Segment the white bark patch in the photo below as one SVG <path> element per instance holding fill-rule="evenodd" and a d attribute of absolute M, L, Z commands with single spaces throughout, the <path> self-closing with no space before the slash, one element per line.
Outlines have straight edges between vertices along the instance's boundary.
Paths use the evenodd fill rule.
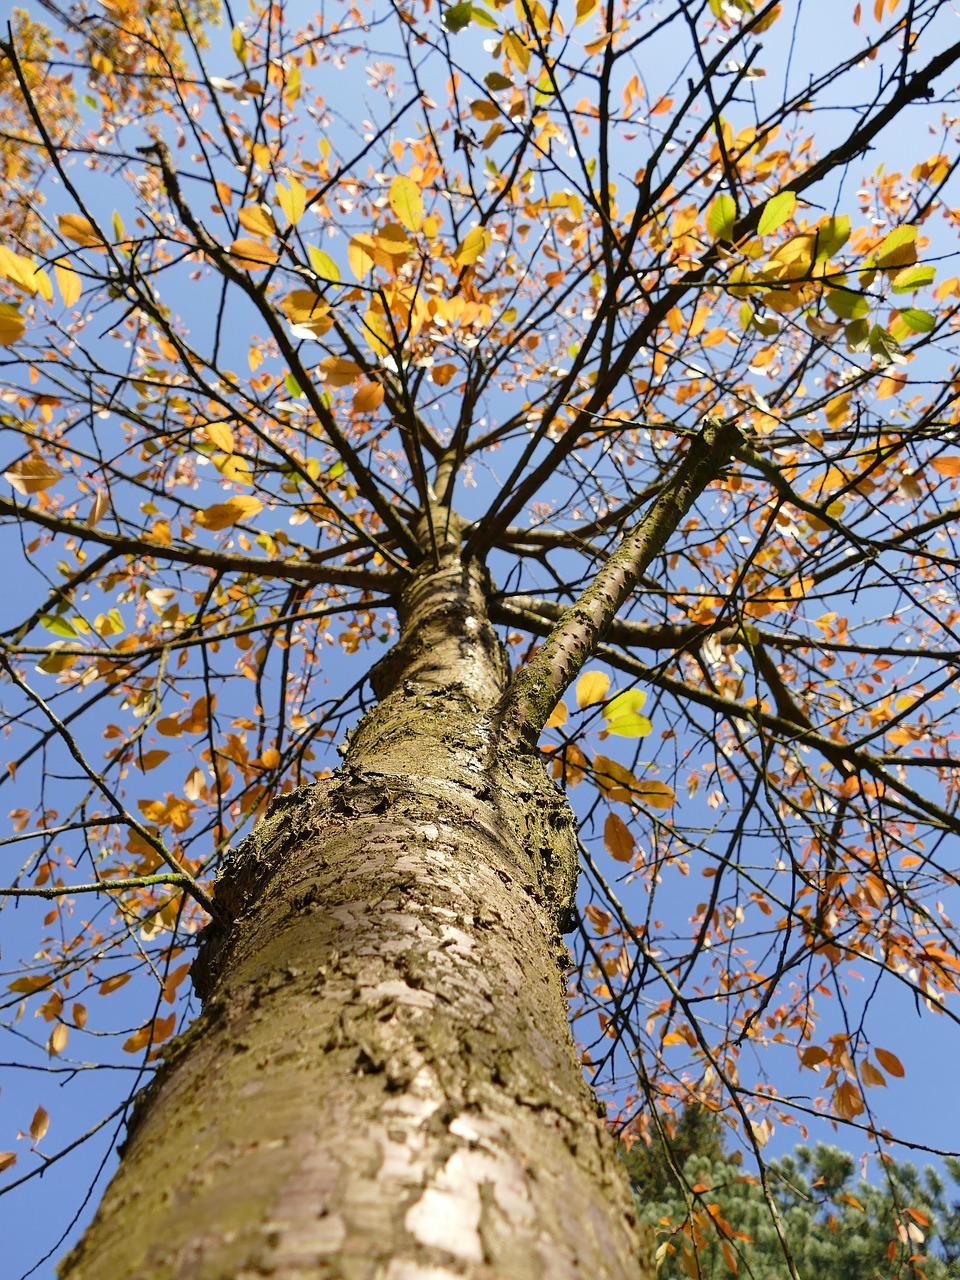
<path fill-rule="evenodd" d="M 376 1280 L 395 1280 L 462 1280 L 462 1273 L 435 1266 L 425 1266 L 413 1261 L 394 1259 L 390 1263 L 385 1272 L 379 1273 Z"/>
<path fill-rule="evenodd" d="M 477 1150 L 463 1150 L 454 1153 L 446 1163 L 435 1183 L 408 1212 L 405 1219 L 405 1227 L 421 1244 L 443 1249 L 467 1261 L 483 1261 L 483 1248 L 480 1233 L 482 1207 L 481 1188 L 485 1186 L 492 1191 L 498 1208 L 509 1221 L 526 1225 L 532 1221 L 533 1213 L 524 1172 L 512 1163 Z"/>
<path fill-rule="evenodd" d="M 413 988 L 401 979 L 383 981 L 376 986 L 362 988 L 362 999 L 364 1003 L 374 1002 L 383 997 L 392 997 L 399 1004 L 417 1008 L 428 1009 L 434 1005 L 436 998 L 434 993 L 418 988 Z"/>

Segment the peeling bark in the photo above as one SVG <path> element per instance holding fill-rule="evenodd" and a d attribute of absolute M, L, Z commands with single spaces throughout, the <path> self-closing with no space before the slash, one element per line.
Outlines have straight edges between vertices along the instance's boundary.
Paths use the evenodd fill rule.
<path fill-rule="evenodd" d="M 210 928 L 194 971 L 204 1013 L 174 1048 L 135 1111 L 121 1165 L 90 1229 L 60 1270 L 63 1280 L 220 1280 L 268 1275 L 285 1280 L 326 1277 L 378 1280 L 627 1278 L 645 1277 L 629 1191 L 577 1057 L 567 1022 L 559 921 L 573 899 L 576 864 L 572 814 L 532 751 L 498 726 L 509 668 L 486 613 L 491 586 L 482 565 L 460 562 L 460 528 L 434 523 L 448 539 L 409 582 L 400 601 L 401 641 L 374 674 L 379 703 L 359 725 L 336 777 L 281 798 L 232 857 L 217 886 L 217 903 L 234 924 Z"/>

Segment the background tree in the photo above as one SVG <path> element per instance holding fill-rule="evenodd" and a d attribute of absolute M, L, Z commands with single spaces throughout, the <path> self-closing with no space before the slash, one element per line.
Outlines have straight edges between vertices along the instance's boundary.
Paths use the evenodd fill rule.
<path fill-rule="evenodd" d="M 490 3 L 340 6 L 310 18 L 271 3 L 211 28 L 211 8 L 108 2 L 97 15 L 45 5 L 50 30 L 21 17 L 0 48 L 7 186 L 0 265 L 6 494 L 0 500 L 14 574 L 2 650 L 13 818 L 7 880 L 23 957 L 8 974 L 9 1036 L 48 1071 L 163 1065 L 128 1119 L 122 1168 L 65 1276 L 276 1274 L 632 1276 L 640 1243 L 627 1188 L 580 1071 L 612 1102 L 616 1128 L 645 1139 L 687 1102 L 723 1109 L 756 1156 L 779 1118 L 822 1111 L 885 1143 L 869 1093 L 904 1071 L 874 997 L 879 982 L 954 1022 L 958 944 L 948 913 L 956 816 L 957 280 L 942 269 L 957 217 L 946 197 L 957 158 L 951 7 L 931 0 L 854 9 L 824 47 L 817 11 L 802 6 Z M 565 1024 L 559 930 L 574 924 L 576 1053 Z M 65 1121 L 43 1104 L 18 1125 L 43 1151 Z M 771 1180 L 760 1165 L 760 1186 L 790 1274 L 797 1276 Z M 805 1080 L 782 1099 L 770 1074 L 779 1060 Z M 192 962 L 202 1015 L 179 996 Z M 47 1165 L 13 1168 L 8 1190 Z M 573 793 L 580 832 L 556 784 Z"/>
<path fill-rule="evenodd" d="M 929 1165 L 922 1173 L 887 1156 L 882 1163 L 881 1186 L 854 1177 L 856 1160 L 834 1147 L 818 1143 L 814 1150 L 799 1145 L 791 1155 L 769 1162 L 768 1178 L 799 1273 L 859 1280 L 898 1274 L 944 1280 L 956 1275 L 960 1252 L 957 1201 L 951 1202 L 944 1177 Z M 648 1145 L 636 1142 L 624 1156 L 641 1217 L 660 1235 L 658 1274 L 666 1280 L 693 1275 L 716 1276 L 732 1272 L 770 1280 L 783 1274 L 783 1255 L 757 1178 L 744 1171 L 738 1152 L 726 1153 L 721 1123 L 715 1113 L 691 1106 L 680 1114 L 672 1136 Z M 960 1164 L 947 1158 L 947 1170 L 955 1191 Z"/>

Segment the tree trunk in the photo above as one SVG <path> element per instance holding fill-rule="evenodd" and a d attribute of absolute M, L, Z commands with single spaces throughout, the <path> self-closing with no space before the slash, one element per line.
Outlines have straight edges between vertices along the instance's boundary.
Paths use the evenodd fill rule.
<path fill-rule="evenodd" d="M 534 755 L 499 729 L 496 714 L 508 681 L 508 664 L 487 617 L 488 579 L 481 565 L 461 563 L 459 529 L 411 580 L 400 602 L 401 640 L 373 677 L 380 703 L 361 721 L 337 776 L 283 797 L 230 859 L 217 885 L 217 904 L 234 924 L 211 926 L 194 970 L 204 1012 L 171 1052 L 135 1109 L 120 1166 L 91 1227 L 61 1268 L 63 1280 L 222 1280 L 260 1276 L 403 1280 L 639 1277 L 644 1274 L 628 1188 L 592 1095 L 585 1084 L 568 1026 L 558 921 L 573 899 L 576 859 L 572 814 Z"/>

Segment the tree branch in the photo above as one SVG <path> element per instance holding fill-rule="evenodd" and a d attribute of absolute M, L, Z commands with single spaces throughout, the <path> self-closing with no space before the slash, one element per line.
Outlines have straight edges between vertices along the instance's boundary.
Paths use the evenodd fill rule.
<path fill-rule="evenodd" d="M 527 741 L 535 742 L 558 699 L 603 638 L 640 577 L 660 552 L 701 493 L 719 476 L 743 440 L 734 423 L 711 417 L 705 419 L 702 431 L 692 441 L 673 476 L 665 484 L 654 503 L 624 539 L 588 587 L 554 627 L 543 646 L 514 678 L 504 706 L 505 721 L 512 721 Z"/>

